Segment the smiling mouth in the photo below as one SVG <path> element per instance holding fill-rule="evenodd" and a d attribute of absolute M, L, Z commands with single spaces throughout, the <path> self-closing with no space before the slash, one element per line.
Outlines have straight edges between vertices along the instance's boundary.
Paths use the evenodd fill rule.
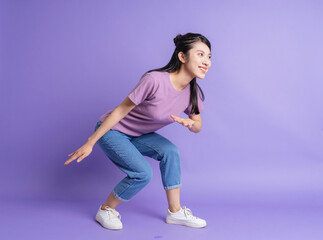
<path fill-rule="evenodd" d="M 198 68 L 204 73 L 208 72 L 207 71 L 207 70 L 201 67 Z"/>

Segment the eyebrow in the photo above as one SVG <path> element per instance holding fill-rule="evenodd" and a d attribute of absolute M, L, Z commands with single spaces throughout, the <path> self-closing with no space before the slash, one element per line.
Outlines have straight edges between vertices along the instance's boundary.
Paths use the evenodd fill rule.
<path fill-rule="evenodd" d="M 206 53 L 202 50 L 198 50 L 196 51 L 200 51 L 204 53 Z M 211 53 L 207 54 L 210 55 L 211 55 Z"/>

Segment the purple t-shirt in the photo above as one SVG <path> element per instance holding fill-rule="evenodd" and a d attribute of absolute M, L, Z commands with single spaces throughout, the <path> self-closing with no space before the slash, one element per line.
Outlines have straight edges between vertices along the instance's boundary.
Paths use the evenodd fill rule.
<path fill-rule="evenodd" d="M 189 117 L 196 114 L 189 114 L 191 109 L 190 98 L 190 83 L 183 90 L 179 91 L 174 88 L 171 82 L 169 72 L 152 71 L 143 75 L 133 90 L 129 93 L 128 97 L 136 106 L 122 119 L 114 126 L 110 129 L 115 130 L 134 136 L 138 136 L 155 131 L 169 124 L 174 122 L 170 115 L 180 116 L 184 111 Z M 198 93 L 198 103 L 199 111 L 202 112 L 204 108 L 203 103 Z M 111 110 L 100 116 L 100 121 L 104 121 L 113 110 Z"/>

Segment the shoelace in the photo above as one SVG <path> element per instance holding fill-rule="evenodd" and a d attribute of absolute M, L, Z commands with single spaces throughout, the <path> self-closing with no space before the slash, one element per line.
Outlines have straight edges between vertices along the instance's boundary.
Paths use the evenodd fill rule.
<path fill-rule="evenodd" d="M 121 215 L 114 209 L 107 207 L 105 207 L 106 210 L 110 217 L 110 214 L 112 214 L 116 216 L 116 217 L 120 219 L 118 220 L 121 220 Z"/>
<path fill-rule="evenodd" d="M 187 218 L 198 219 L 198 217 L 194 216 L 191 210 L 185 206 L 183 206 L 183 210 L 185 215 Z"/>

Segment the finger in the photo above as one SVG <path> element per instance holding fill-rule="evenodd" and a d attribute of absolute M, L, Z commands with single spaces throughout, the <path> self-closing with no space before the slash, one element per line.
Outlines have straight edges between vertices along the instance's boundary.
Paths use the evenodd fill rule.
<path fill-rule="evenodd" d="M 70 156 L 74 154 L 75 152 L 71 153 L 67 156 Z"/>
<path fill-rule="evenodd" d="M 66 165 L 73 161 L 79 157 L 78 155 L 75 155 L 69 159 L 65 162 L 65 166 Z"/>
<path fill-rule="evenodd" d="M 82 161 L 84 158 L 88 156 L 88 154 L 82 153 L 84 154 L 80 155 L 78 160 L 76 161 L 78 162 Z"/>
<path fill-rule="evenodd" d="M 171 114 L 171 116 L 174 120 L 178 120 L 180 118 Z"/>
<path fill-rule="evenodd" d="M 181 122 L 177 119 L 174 119 L 174 121 L 179 123 Z"/>
<path fill-rule="evenodd" d="M 68 165 L 69 163 L 73 161 L 74 160 L 69 159 L 71 160 L 67 160 L 64 164 L 64 165 Z"/>
<path fill-rule="evenodd" d="M 77 161 L 78 163 L 82 161 L 85 157 L 80 157 Z"/>
<path fill-rule="evenodd" d="M 69 159 L 65 162 L 65 166 L 66 165 L 75 160 L 77 158 L 75 157 Z"/>

